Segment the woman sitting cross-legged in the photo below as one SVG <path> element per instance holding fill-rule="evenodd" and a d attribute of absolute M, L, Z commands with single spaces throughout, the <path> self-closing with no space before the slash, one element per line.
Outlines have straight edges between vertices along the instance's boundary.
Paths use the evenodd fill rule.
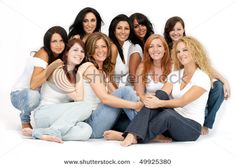
<path fill-rule="evenodd" d="M 212 73 L 206 53 L 200 43 L 195 39 L 191 37 L 182 37 L 173 45 L 172 55 L 174 59 L 175 70 L 168 77 L 167 81 L 162 89 L 157 91 L 155 96 L 153 95 L 146 96 L 144 103 L 145 105 L 129 125 L 125 132 L 123 134 L 124 139 L 121 144 L 123 146 L 127 146 L 138 143 L 146 143 L 152 141 L 159 137 L 160 134 L 164 134 L 176 141 L 193 141 L 197 140 L 201 133 L 201 127 L 204 121 L 204 113 L 211 85 Z M 173 99 L 169 99 L 168 95 L 172 95 Z"/>
<path fill-rule="evenodd" d="M 64 141 L 73 140 L 88 140 L 92 133 L 92 128 L 88 124 L 84 122 L 91 114 L 92 109 L 91 104 L 87 99 L 90 97 L 84 93 L 83 83 L 82 76 L 88 65 L 82 64 L 85 56 L 84 49 L 84 43 L 79 39 L 71 39 L 68 43 L 63 58 L 64 65 L 56 69 L 49 78 L 42 86 L 41 91 L 41 99 L 39 107 L 35 111 L 34 116 L 35 122 L 35 126 L 33 129 L 27 128 L 23 128 L 23 135 L 32 136 L 32 138 L 61 143 Z M 75 102 L 70 102 L 73 100 Z"/>

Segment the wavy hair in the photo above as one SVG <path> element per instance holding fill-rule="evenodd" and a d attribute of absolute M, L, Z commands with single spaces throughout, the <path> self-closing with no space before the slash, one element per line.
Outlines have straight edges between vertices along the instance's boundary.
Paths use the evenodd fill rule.
<path fill-rule="evenodd" d="M 177 45 L 182 42 L 183 42 L 191 55 L 198 68 L 205 72 L 210 78 L 212 81 L 213 77 L 213 73 L 211 65 L 206 51 L 202 45 L 198 40 L 194 38 L 189 36 L 186 36 L 181 38 L 176 42 L 174 43 L 173 48 L 171 52 L 172 57 L 174 61 L 174 64 L 175 70 L 179 70 L 184 68 L 184 67 L 181 63 L 177 57 L 177 51 L 176 53 L 177 47 Z"/>
<path fill-rule="evenodd" d="M 108 76 L 112 69 L 111 56 L 112 56 L 111 51 L 111 42 L 109 38 L 106 34 L 100 32 L 96 32 L 91 34 L 90 34 L 87 39 L 85 44 L 86 56 L 86 61 L 91 62 L 94 64 L 97 69 L 99 69 L 98 65 L 93 57 L 93 56 L 95 52 L 96 46 L 96 42 L 101 39 L 106 43 L 108 50 L 108 54 L 106 59 L 104 60 L 103 65 L 103 69 L 102 69 Z"/>

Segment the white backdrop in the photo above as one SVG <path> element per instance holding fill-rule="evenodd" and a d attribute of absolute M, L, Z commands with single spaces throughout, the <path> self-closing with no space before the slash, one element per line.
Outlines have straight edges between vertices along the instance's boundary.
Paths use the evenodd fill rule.
<path fill-rule="evenodd" d="M 16 131 L 20 125 L 17 111 L 11 105 L 9 99 L 9 94 L 12 86 L 18 76 L 22 72 L 26 58 L 30 55 L 30 51 L 39 49 L 43 43 L 43 35 L 51 26 L 58 25 L 64 27 L 67 31 L 78 13 L 81 9 L 88 6 L 93 7 L 101 14 L 105 24 L 102 28 L 102 32 L 107 34 L 109 25 L 112 18 L 121 13 L 126 14 L 129 16 L 133 13 L 138 12 L 145 14 L 154 25 L 155 33 L 163 34 L 164 25 L 168 18 L 177 15 L 184 19 L 186 26 L 186 33 L 195 37 L 201 41 L 209 53 L 213 66 L 230 81 L 232 90 L 232 95 L 231 99 L 225 102 L 221 108 L 215 124 L 215 128 L 209 138 L 214 141 L 214 135 L 223 143 L 228 140 L 232 142 L 235 137 L 235 120 L 236 116 L 234 100 L 234 87 L 235 83 L 233 71 L 235 64 L 233 58 L 235 57 L 236 21 L 236 1 L 230 0 L 221 0 L 207 1 L 199 0 L 195 1 L 181 0 L 175 1 L 167 0 L 163 1 L 153 0 L 119 0 L 115 1 L 101 0 L 73 0 L 67 1 L 63 0 L 39 0 L 35 1 L 29 0 L 0 0 L 0 51 L 1 55 L 0 72 L 1 79 L 0 90 L 0 129 L 2 133 L 0 135 L 0 145 L 11 146 L 11 139 L 6 143 L 1 142 L 2 136 L 12 138 L 9 134 L 4 135 L 6 131 Z M 217 157 L 219 159 L 211 158 L 209 163 L 206 155 L 202 156 L 201 150 L 195 150 L 199 152 L 198 162 L 203 159 L 202 163 L 208 163 L 212 165 L 217 164 L 235 163 L 232 159 L 236 159 L 235 144 L 220 144 L 215 141 L 215 147 L 218 151 L 209 152 L 210 156 Z M 179 147 L 179 154 L 170 156 L 183 165 L 187 165 L 183 159 L 192 157 Z M 9 151 L 8 146 L 4 151 L 0 152 L 0 162 Z M 205 145 L 202 151 L 211 149 Z M 95 152 L 102 149 L 95 146 Z M 133 148 L 134 157 L 137 152 Z M 164 146 L 158 145 L 156 149 Z M 195 151 L 189 149 L 188 151 Z M 222 152 L 226 153 L 221 155 Z"/>

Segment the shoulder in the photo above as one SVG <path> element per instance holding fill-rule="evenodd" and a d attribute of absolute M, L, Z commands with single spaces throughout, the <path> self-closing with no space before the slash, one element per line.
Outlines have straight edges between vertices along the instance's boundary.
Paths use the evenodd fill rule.
<path fill-rule="evenodd" d="M 138 44 L 131 44 L 129 48 L 129 55 L 134 54 L 132 53 L 137 53 L 142 54 L 142 49 L 140 45 Z"/>
<path fill-rule="evenodd" d="M 47 62 L 48 62 L 48 54 L 42 47 L 34 56 L 35 58 L 39 58 Z"/>
<path fill-rule="evenodd" d="M 195 74 L 194 74 L 197 80 L 198 79 L 210 80 L 210 77 L 203 71 L 201 69 L 197 69 Z"/>
<path fill-rule="evenodd" d="M 111 46 L 112 51 L 117 51 L 118 49 L 116 45 L 115 45 L 112 41 Z"/>

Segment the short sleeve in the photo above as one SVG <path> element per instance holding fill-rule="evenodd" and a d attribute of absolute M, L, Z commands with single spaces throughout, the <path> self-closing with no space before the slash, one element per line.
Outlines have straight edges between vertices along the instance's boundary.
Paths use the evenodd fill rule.
<path fill-rule="evenodd" d="M 198 69 L 194 75 L 192 81 L 191 79 L 191 84 L 197 86 L 198 86 L 206 90 L 207 91 L 209 91 L 211 87 L 211 82 L 209 77 L 206 73 L 199 69 Z"/>
<path fill-rule="evenodd" d="M 36 57 L 33 57 L 33 63 L 34 67 L 40 67 L 44 69 L 46 69 L 46 68 L 48 65 L 48 63 L 40 58 Z"/>
<path fill-rule="evenodd" d="M 143 52 L 141 46 L 138 44 L 131 44 L 129 50 L 129 54 L 128 52 L 129 56 L 134 53 L 139 53 L 142 59 L 143 57 Z"/>

